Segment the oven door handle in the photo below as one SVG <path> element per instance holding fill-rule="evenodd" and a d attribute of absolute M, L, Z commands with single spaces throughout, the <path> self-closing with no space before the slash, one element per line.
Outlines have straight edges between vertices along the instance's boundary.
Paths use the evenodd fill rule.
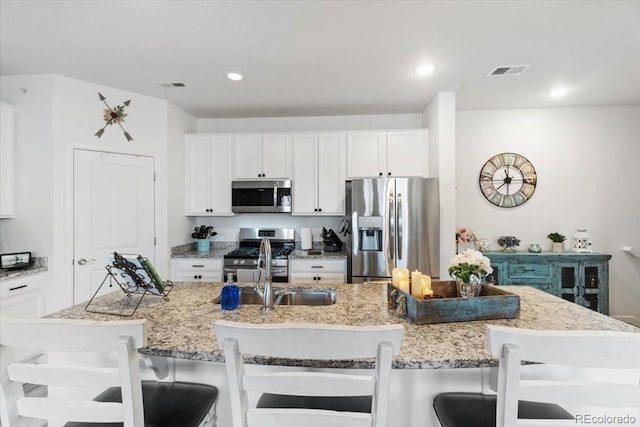
<path fill-rule="evenodd" d="M 284 268 L 272 268 L 271 271 L 273 273 L 285 273 L 286 271 L 286 269 Z"/>

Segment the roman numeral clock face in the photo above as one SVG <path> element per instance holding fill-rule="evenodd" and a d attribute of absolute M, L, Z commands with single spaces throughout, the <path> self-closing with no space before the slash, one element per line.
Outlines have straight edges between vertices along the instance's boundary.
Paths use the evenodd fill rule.
<path fill-rule="evenodd" d="M 479 183 L 481 191 L 487 200 L 493 204 L 500 207 L 507 208 L 515 207 L 523 204 L 530 199 L 535 190 L 537 181 L 536 171 L 530 161 L 521 155 L 514 153 L 501 153 L 488 160 L 481 169 L 479 177 Z"/>

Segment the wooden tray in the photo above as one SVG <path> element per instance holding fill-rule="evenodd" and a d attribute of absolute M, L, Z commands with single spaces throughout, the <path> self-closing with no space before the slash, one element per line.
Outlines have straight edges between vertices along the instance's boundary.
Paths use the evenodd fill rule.
<path fill-rule="evenodd" d="M 481 296 L 469 298 L 460 298 L 455 281 L 444 281 L 434 280 L 431 285 L 435 295 L 440 295 L 444 298 L 432 298 L 423 300 L 417 299 L 406 293 L 394 287 L 388 282 L 387 287 L 387 292 L 389 308 L 394 310 L 399 315 L 407 318 L 414 324 L 424 324 L 511 318 L 519 318 L 520 308 L 520 300 L 519 296 L 505 291 L 493 285 L 482 285 Z"/>

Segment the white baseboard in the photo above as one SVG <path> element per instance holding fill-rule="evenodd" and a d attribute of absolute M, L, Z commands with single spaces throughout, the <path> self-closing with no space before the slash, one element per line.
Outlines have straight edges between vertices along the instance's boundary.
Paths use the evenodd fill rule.
<path fill-rule="evenodd" d="M 618 316 L 611 316 L 616 319 L 632 325 L 640 328 L 640 318 L 633 316 L 620 315 Z"/>

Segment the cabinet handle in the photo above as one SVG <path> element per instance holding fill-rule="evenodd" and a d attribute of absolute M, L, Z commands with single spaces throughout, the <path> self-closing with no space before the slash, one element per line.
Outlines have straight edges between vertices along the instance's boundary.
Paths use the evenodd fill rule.
<path fill-rule="evenodd" d="M 204 268 L 204 265 L 192 265 L 192 267 L 197 268 Z"/>
<path fill-rule="evenodd" d="M 381 172 L 380 171 L 379 176 L 383 176 L 383 173 Z"/>
<path fill-rule="evenodd" d="M 391 176 L 393 174 L 390 172 L 388 172 L 388 176 Z"/>
<path fill-rule="evenodd" d="M 24 285 L 17 286 L 15 287 L 9 288 L 9 291 L 14 291 L 20 289 L 25 288 L 29 285 L 26 284 Z"/>
<path fill-rule="evenodd" d="M 320 208 L 317 210 L 320 212 L 322 212 L 322 209 Z"/>
<path fill-rule="evenodd" d="M 537 270 L 530 268 L 529 268 L 524 268 L 523 271 L 526 272 L 533 272 Z"/>
<path fill-rule="evenodd" d="M 315 266 L 311 266 L 311 268 L 317 269 L 321 269 L 325 267 L 323 266 L 317 266 L 313 265 Z"/>

